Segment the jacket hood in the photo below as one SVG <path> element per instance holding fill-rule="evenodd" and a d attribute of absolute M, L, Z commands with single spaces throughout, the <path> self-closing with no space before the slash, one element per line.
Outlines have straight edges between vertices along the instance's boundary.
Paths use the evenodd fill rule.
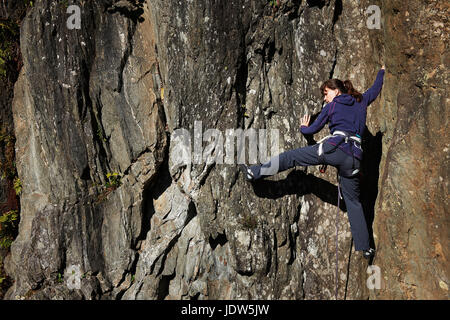
<path fill-rule="evenodd" d="M 352 96 L 348 94 L 341 94 L 332 100 L 338 103 L 346 105 L 351 106 L 355 103 L 356 99 Z"/>

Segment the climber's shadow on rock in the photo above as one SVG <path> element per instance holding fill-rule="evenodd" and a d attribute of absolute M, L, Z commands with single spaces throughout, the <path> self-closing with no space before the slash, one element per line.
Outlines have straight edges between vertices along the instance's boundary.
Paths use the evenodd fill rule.
<path fill-rule="evenodd" d="M 382 140 L 383 134 L 379 131 L 374 135 L 371 134 L 367 127 L 362 138 L 362 146 L 364 153 L 363 161 L 361 163 L 360 186 L 360 198 L 363 208 L 369 231 L 371 247 L 375 248 L 372 225 L 375 217 L 375 203 L 377 198 L 378 192 L 379 169 L 382 153 Z"/>
<path fill-rule="evenodd" d="M 299 195 L 314 194 L 323 201 L 331 204 L 337 207 L 338 201 L 338 187 L 334 184 L 301 170 L 292 170 L 284 180 L 260 180 L 252 184 L 255 195 L 262 198 L 277 199 L 287 195 Z M 374 242 L 372 225 L 374 220 L 375 204 L 378 192 L 379 166 L 381 160 L 382 150 L 382 133 L 378 131 L 374 137 L 366 127 L 365 133 L 362 138 L 362 147 L 364 151 L 364 156 L 360 170 L 360 197 L 369 231 L 371 247 L 375 248 Z M 346 211 L 345 201 L 340 201 L 340 209 Z M 308 140 L 308 144 L 315 144 L 315 140 Z"/>
<path fill-rule="evenodd" d="M 287 195 L 297 195 L 302 196 L 308 194 L 313 194 L 320 198 L 323 201 L 331 204 L 337 206 L 338 189 L 336 185 L 325 180 L 317 177 L 312 174 L 309 174 L 302 170 L 292 170 L 285 179 L 276 181 L 274 180 L 261 180 L 253 184 L 255 195 L 261 198 L 277 199 Z M 340 209 L 346 211 L 345 203 L 341 200 L 340 205 Z"/>

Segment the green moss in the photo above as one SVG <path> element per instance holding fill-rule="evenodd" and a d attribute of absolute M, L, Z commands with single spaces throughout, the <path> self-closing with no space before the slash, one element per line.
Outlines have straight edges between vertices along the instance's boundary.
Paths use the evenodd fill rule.
<path fill-rule="evenodd" d="M 104 137 L 103 132 L 100 127 L 97 131 L 97 136 L 101 141 L 105 142 L 108 140 Z"/>
<path fill-rule="evenodd" d="M 99 194 L 95 203 L 98 204 L 106 200 L 107 196 L 113 191 L 119 187 L 122 184 L 121 179 L 122 178 L 121 174 L 120 174 L 116 172 L 111 172 L 113 173 L 107 173 L 107 176 L 106 174 L 108 180 L 102 188 L 103 189 L 100 194 Z"/>
<path fill-rule="evenodd" d="M 278 7 L 280 4 L 278 0 L 270 0 L 268 1 L 270 6 L 273 7 Z"/>
<path fill-rule="evenodd" d="M 20 195 L 22 191 L 22 184 L 20 178 L 19 179 L 18 177 L 14 179 L 14 189 L 16 193 L 16 195 Z"/>
<path fill-rule="evenodd" d="M 115 172 L 111 173 L 107 173 L 107 177 L 108 181 L 105 186 L 107 187 L 105 188 L 112 188 L 110 187 L 116 188 L 120 186 L 121 184 L 121 176 L 119 173 Z"/>
<path fill-rule="evenodd" d="M 2 214 L 0 217 L 0 247 L 5 249 L 9 248 L 14 238 L 17 231 L 18 225 L 18 215 L 17 210 L 12 210 Z"/>

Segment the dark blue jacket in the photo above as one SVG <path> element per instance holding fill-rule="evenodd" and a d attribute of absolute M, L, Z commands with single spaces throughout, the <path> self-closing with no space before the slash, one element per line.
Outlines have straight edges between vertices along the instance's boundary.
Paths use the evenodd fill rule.
<path fill-rule="evenodd" d="M 313 134 L 319 132 L 329 121 L 329 128 L 331 133 L 337 130 L 343 131 L 355 135 L 362 136 L 366 124 L 367 108 L 378 96 L 382 88 L 383 82 L 384 70 L 381 69 L 378 73 L 375 82 L 372 87 L 367 90 L 363 95 L 362 101 L 358 103 L 354 97 L 348 94 L 342 94 L 334 98 L 333 101 L 325 105 L 317 119 L 309 127 L 301 125 L 301 132 L 304 134 Z M 353 141 L 346 143 L 342 143 L 339 147 L 345 152 L 350 155 L 354 155 L 358 159 L 362 160 L 362 150 L 353 145 Z M 325 142 L 335 145 L 343 139 L 339 137 L 332 137 Z"/>

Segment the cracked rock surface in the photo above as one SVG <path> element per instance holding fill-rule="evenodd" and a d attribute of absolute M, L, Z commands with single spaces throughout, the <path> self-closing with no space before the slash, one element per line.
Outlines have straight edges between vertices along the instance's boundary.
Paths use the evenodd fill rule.
<path fill-rule="evenodd" d="M 399 2 L 326 0 L 320 1 L 281 0 L 275 7 L 266 1 L 247 0 L 209 1 L 80 1 L 82 29 L 68 30 L 66 7 L 51 0 L 37 0 L 21 26 L 21 47 L 24 65 L 15 86 L 12 108 L 16 139 L 16 163 L 22 186 L 19 233 L 5 261 L 5 270 L 14 281 L 4 298 L 51 299 L 335 299 L 335 235 L 338 226 L 338 299 L 439 298 L 448 297 L 448 217 L 446 213 L 448 184 L 447 101 L 443 93 L 448 81 L 448 32 L 442 12 L 450 9 L 439 1 L 430 1 L 431 11 L 423 1 Z M 385 62 L 387 73 L 381 97 L 370 107 L 364 141 L 365 156 L 361 186 L 362 200 L 378 252 L 373 263 L 381 267 L 384 286 L 375 292 L 367 289 L 367 262 L 354 249 L 344 206 L 336 219 L 338 191 L 334 167 L 323 174 L 316 168 L 294 168 L 253 185 L 246 183 L 236 165 L 203 161 L 177 166 L 173 160 L 180 156 L 174 138 L 181 128 L 191 136 L 193 149 L 197 123 L 201 122 L 201 130 L 217 129 L 225 140 L 227 129 L 279 129 L 280 152 L 308 145 L 299 132 L 300 118 L 306 113 L 314 115 L 321 111 L 320 83 L 329 78 L 351 79 L 355 87 L 364 92 L 373 82 L 379 67 Z M 366 8 L 374 3 L 380 6 L 384 25 L 382 30 L 368 30 Z M 66 285 L 71 265 L 81 268 L 81 289 L 72 290 Z M 404 39 L 411 29 L 422 27 L 429 18 L 437 24 L 433 30 L 424 30 L 425 37 Z M 119 173 L 120 183 L 110 182 L 112 173 Z M 317 140 L 329 133 L 327 128 L 313 137 Z M 401 24 L 408 11 L 409 24 Z M 433 191 L 425 191 L 424 178 Z"/>

